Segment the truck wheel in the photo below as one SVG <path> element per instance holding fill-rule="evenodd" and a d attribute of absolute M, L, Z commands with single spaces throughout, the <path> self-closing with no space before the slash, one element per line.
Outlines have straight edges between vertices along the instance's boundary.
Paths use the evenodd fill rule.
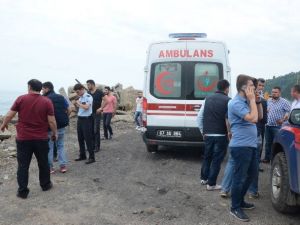
<path fill-rule="evenodd" d="M 271 173 L 271 199 L 273 207 L 278 211 L 282 213 L 294 213 L 298 210 L 296 206 L 291 206 L 287 205 L 287 201 L 288 195 L 290 191 L 289 178 L 288 168 L 286 158 L 284 152 L 280 152 L 275 155 L 275 156 L 272 162 Z"/>
<path fill-rule="evenodd" d="M 157 152 L 158 149 L 158 145 L 151 145 L 147 144 L 146 147 L 148 152 Z"/>

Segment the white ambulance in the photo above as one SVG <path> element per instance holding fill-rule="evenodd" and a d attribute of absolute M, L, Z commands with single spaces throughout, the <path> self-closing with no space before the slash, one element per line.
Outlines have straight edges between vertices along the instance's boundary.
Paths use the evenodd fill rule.
<path fill-rule="evenodd" d="M 143 111 L 143 121 L 144 127 L 143 139 L 149 152 L 153 152 L 157 151 L 159 145 L 199 146 L 203 144 L 203 139 L 196 122 L 197 114 L 206 96 L 210 95 L 216 91 L 217 82 L 221 79 L 226 79 L 230 81 L 230 68 L 228 60 L 228 50 L 226 46 L 223 42 L 207 39 L 206 33 L 175 33 L 169 35 L 169 40 L 157 42 L 150 44 L 147 54 L 147 60 L 145 68 L 144 94 Z"/>

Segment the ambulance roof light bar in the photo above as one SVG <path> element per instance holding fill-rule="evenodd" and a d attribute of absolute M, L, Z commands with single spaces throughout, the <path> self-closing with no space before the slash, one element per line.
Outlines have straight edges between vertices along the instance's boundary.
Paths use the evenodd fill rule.
<path fill-rule="evenodd" d="M 207 38 L 207 34 L 205 33 L 171 33 L 170 35 L 169 33 L 169 38 L 181 38 L 179 39 L 186 38 Z"/>

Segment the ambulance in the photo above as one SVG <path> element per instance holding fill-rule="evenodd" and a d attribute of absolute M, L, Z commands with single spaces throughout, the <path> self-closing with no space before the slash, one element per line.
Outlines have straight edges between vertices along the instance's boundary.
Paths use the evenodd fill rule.
<path fill-rule="evenodd" d="M 159 145 L 198 146 L 203 145 L 203 138 L 196 122 L 198 112 L 206 96 L 213 94 L 216 90 L 217 86 L 217 82 L 221 79 L 226 79 L 230 82 L 230 68 L 228 60 L 228 50 L 226 46 L 223 42 L 207 39 L 206 33 L 171 33 L 167 41 L 161 41 L 150 44 L 147 53 L 147 59 L 145 69 L 143 112 L 142 116 L 144 128 L 143 131 L 143 139 L 146 145 L 148 153 L 157 151 Z"/>

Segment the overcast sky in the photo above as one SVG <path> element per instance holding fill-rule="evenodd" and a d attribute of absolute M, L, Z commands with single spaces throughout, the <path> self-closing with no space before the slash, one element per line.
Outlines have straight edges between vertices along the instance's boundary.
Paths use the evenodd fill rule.
<path fill-rule="evenodd" d="M 0 0 L 0 90 L 25 90 L 27 81 L 32 78 L 37 78 L 44 82 L 49 80 L 53 82 L 56 89 L 75 84 L 75 77 L 84 83 L 88 79 L 94 79 L 97 83 L 113 85 L 119 82 L 126 86 L 133 86 L 137 88 L 142 88 L 147 46 L 153 41 L 166 39 L 169 33 L 180 32 L 206 32 L 210 38 L 224 41 L 230 50 L 230 62 L 234 81 L 237 74 L 241 73 L 268 78 L 300 70 L 300 1 L 294 0 L 279 1 L 275 0 L 251 0 L 247 1 L 229 0 L 192 0 L 153 0 L 149 1 L 139 0 L 116 1 L 112 0 L 7 0 Z"/>

